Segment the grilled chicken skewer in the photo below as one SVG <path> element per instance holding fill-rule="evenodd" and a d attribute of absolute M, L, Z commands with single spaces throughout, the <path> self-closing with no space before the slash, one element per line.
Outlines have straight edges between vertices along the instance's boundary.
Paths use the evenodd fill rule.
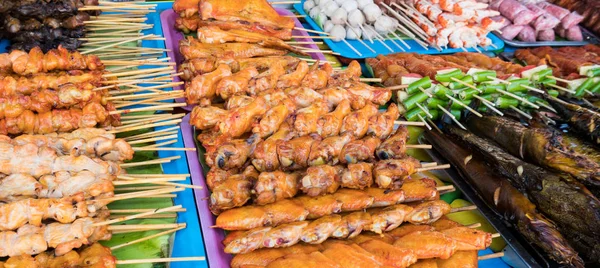
<path fill-rule="evenodd" d="M 43 252 L 34 257 L 27 255 L 21 255 L 14 257 L 12 257 L 3 262 L 0 262 L 0 265 L 4 265 L 4 267 L 84 267 L 107 268 L 116 268 L 116 259 L 109 248 L 105 247 L 98 243 L 93 243 L 91 246 L 87 247 L 79 252 L 74 251 L 70 251 L 61 256 L 57 256 L 53 253 Z"/>
<path fill-rule="evenodd" d="M 54 134 L 48 134 L 46 135 L 21 135 L 12 139 L 7 136 L 0 135 L 0 143 L 7 143 L 15 145 L 35 144 L 37 146 L 42 146 L 54 149 L 59 156 L 66 155 L 78 156 L 83 155 L 94 158 L 100 158 L 109 161 L 123 161 L 132 159 L 134 151 L 129 143 L 122 139 L 115 139 L 115 137 L 98 136 L 67 139 Z"/>
<path fill-rule="evenodd" d="M 225 246 L 225 252 L 233 254 L 246 253 L 264 247 L 270 248 L 287 247 L 302 241 L 306 243 L 320 244 L 330 237 L 342 239 L 352 238 L 364 231 L 370 231 L 380 234 L 394 229 L 404 222 L 419 224 L 429 223 L 450 212 L 451 208 L 448 204 L 440 200 L 425 202 L 414 206 L 399 204 L 380 209 L 371 209 L 366 212 L 355 212 L 341 216 L 337 214 L 323 217 L 311 222 L 303 221 L 280 225 L 276 227 L 262 227 L 243 232 L 230 232 L 223 242 Z"/>
<path fill-rule="evenodd" d="M 42 146 L 37 146 L 30 143 L 23 145 L 15 145 L 7 143 L 0 143 L 0 173 L 7 174 L 26 174 L 38 178 L 61 171 L 72 172 L 80 172 L 86 170 L 95 175 L 115 175 L 120 173 L 120 169 L 118 165 L 113 162 L 90 158 L 84 155 L 76 156 L 58 156 L 56 152 L 53 148 Z M 21 165 L 27 164 L 26 169 Z"/>
<path fill-rule="evenodd" d="M 75 220 L 73 223 L 66 224 L 58 223 L 52 223 L 39 227 L 28 225 L 19 228 L 16 232 L 10 231 L 0 232 L 0 237 L 3 246 L 0 249 L 0 256 L 7 256 L 12 257 L 24 254 L 33 255 L 44 252 L 49 248 L 55 248 L 55 255 L 59 256 L 83 245 L 95 242 L 101 240 L 107 240 L 111 238 L 111 234 L 108 229 L 107 225 L 94 227 L 94 224 L 103 220 L 100 218 L 91 218 L 87 217 Z"/>
<path fill-rule="evenodd" d="M 246 206 L 225 211 L 218 216 L 216 222 L 216 227 L 228 230 L 246 230 L 259 227 L 272 226 L 309 219 L 314 219 L 336 213 L 357 211 L 374 207 L 383 207 L 408 202 L 433 200 L 440 196 L 435 187 L 435 182 L 429 178 L 406 180 L 401 189 L 395 190 L 388 190 L 376 188 L 369 188 L 364 191 L 349 189 L 340 189 L 335 193 L 317 197 L 301 196 L 290 199 L 283 200 L 263 206 Z"/>
<path fill-rule="evenodd" d="M 0 73 L 8 73 L 13 72 L 20 75 L 27 75 L 57 71 L 86 70 L 104 70 L 104 65 L 96 55 L 83 55 L 78 52 L 71 52 L 59 45 L 59 48 L 51 50 L 44 54 L 40 48 L 35 48 L 29 51 L 29 53 L 18 50 L 14 50 L 9 53 L 0 54 Z"/>
<path fill-rule="evenodd" d="M 72 71 L 48 74 L 42 73 L 36 74 L 30 77 L 26 77 L 6 75 L 0 75 L 0 88 L 4 89 L 0 93 L 0 97 L 12 96 L 20 94 L 23 95 L 29 95 L 34 92 L 44 89 L 51 89 L 56 90 L 60 89 L 60 86 L 69 83 L 77 85 L 87 83 L 100 87 L 103 80 L 101 71 L 88 71 L 74 70 Z"/>

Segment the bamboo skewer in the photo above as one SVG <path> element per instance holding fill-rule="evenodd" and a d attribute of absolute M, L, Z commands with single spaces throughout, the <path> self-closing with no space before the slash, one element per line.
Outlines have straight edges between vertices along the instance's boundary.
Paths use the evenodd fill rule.
<path fill-rule="evenodd" d="M 415 126 L 425 126 L 425 124 L 421 122 L 402 121 L 394 121 L 394 124 L 398 125 Z"/>
<path fill-rule="evenodd" d="M 115 209 L 113 210 L 109 210 L 109 213 L 112 214 L 130 214 L 141 213 L 155 210 L 153 209 Z M 171 212 L 186 212 L 186 209 L 184 208 L 180 208 L 180 209 L 174 210 Z"/>
<path fill-rule="evenodd" d="M 186 227 L 177 227 L 179 228 L 174 228 L 174 229 L 161 232 L 149 236 L 134 240 L 118 245 L 114 246 L 109 249 L 114 250 L 124 247 L 142 242 L 158 237 L 170 234 L 176 232 L 185 228 Z"/>
<path fill-rule="evenodd" d="M 121 167 L 126 168 L 141 166 L 148 165 L 161 164 L 168 163 L 174 160 L 180 159 L 182 157 L 178 156 L 174 156 L 172 157 L 160 158 L 152 160 L 137 162 L 131 163 L 127 163 L 121 164 Z"/>
<path fill-rule="evenodd" d="M 186 177 L 167 177 L 165 178 L 157 178 L 143 179 L 129 180 L 125 180 L 113 181 L 113 185 L 118 186 L 126 185 L 145 184 L 152 184 L 158 182 L 182 181 L 186 180 Z"/>
<path fill-rule="evenodd" d="M 146 107 L 137 108 L 120 110 L 112 111 L 109 112 L 110 115 L 118 114 L 135 112 L 148 111 L 158 111 L 162 109 L 163 108 L 168 108 L 183 107 L 188 105 L 185 103 L 173 103 L 175 104 L 170 104 L 158 105 Z"/>
<path fill-rule="evenodd" d="M 178 228 L 184 226 L 186 226 L 184 222 L 183 224 L 148 224 L 126 225 L 114 225 L 108 226 L 108 229 L 112 231 L 115 233 L 114 231 L 125 231 L 129 232 L 146 231 L 152 230 L 167 229 L 171 229 Z"/>
<path fill-rule="evenodd" d="M 163 148 L 142 148 L 136 147 L 132 149 L 135 151 L 196 151 L 196 148 L 175 148 L 171 147 Z"/>
<path fill-rule="evenodd" d="M 456 208 L 452 208 L 450 212 L 450 213 L 454 213 L 458 212 L 467 211 L 476 210 L 478 206 L 472 205 L 469 206 L 462 207 Z"/>
<path fill-rule="evenodd" d="M 503 252 L 497 252 L 499 253 L 495 253 L 482 256 L 478 257 L 478 260 L 485 260 L 490 259 L 503 257 L 506 254 Z"/>
<path fill-rule="evenodd" d="M 448 98 L 454 102 L 458 104 L 471 112 L 479 117 L 483 117 L 483 115 L 470 107 L 464 103 L 457 99 L 449 95 L 450 94 L 445 94 L 447 98 Z"/>
<path fill-rule="evenodd" d="M 137 37 L 121 41 L 116 43 L 110 44 L 96 48 L 88 50 L 82 52 L 80 53 L 84 55 L 87 54 L 97 51 L 98 51 L 103 49 L 112 47 L 131 42 L 142 40 L 148 38 L 152 38 L 156 36 L 153 34 L 149 34 L 151 35 L 140 36 L 142 37 Z"/>
<path fill-rule="evenodd" d="M 453 114 L 440 105 L 438 103 L 437 107 L 443 112 L 450 117 L 452 121 L 453 121 L 460 127 L 464 130 L 467 130 L 466 127 L 465 127 L 455 118 Z"/>
<path fill-rule="evenodd" d="M 417 115 L 421 121 L 422 123 L 423 121 L 423 123 L 428 130 L 432 130 L 431 126 L 429 126 L 429 125 L 423 117 L 419 114 L 417 114 Z"/>
<path fill-rule="evenodd" d="M 155 263 L 167 263 L 172 262 L 193 261 L 206 261 L 206 257 L 179 257 L 175 258 L 160 258 L 148 259 L 126 260 L 117 260 L 116 263 L 118 265 L 134 264 Z"/>
<path fill-rule="evenodd" d="M 92 226 L 94 227 L 108 225 L 121 222 L 130 220 L 135 219 L 137 218 L 151 215 L 165 212 L 169 212 L 175 209 L 179 209 L 182 208 L 182 205 L 177 205 L 175 206 L 169 207 L 155 210 L 141 213 L 122 217 L 106 221 L 94 223 Z"/>

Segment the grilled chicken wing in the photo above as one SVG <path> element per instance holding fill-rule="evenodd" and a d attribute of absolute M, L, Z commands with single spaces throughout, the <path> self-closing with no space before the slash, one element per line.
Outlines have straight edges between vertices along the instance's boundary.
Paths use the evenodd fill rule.
<path fill-rule="evenodd" d="M 383 207 L 390 206 L 396 204 L 405 202 L 405 194 L 403 190 L 391 190 L 373 187 L 369 187 L 363 191 L 374 198 L 374 201 L 371 207 Z"/>
<path fill-rule="evenodd" d="M 300 196 L 294 199 L 297 203 L 302 205 L 305 209 L 309 211 L 307 219 L 314 219 L 322 217 L 328 215 L 341 212 L 343 203 L 339 200 L 333 195 L 324 195 L 322 196 L 313 197 L 307 196 Z"/>
<path fill-rule="evenodd" d="M 438 259 L 436 260 L 437 264 L 437 268 L 475 268 L 479 267 L 478 264 L 478 252 L 475 250 L 468 251 L 458 251 L 453 254 L 449 259 L 444 260 Z"/>
<path fill-rule="evenodd" d="M 397 159 L 402 158 L 406 156 L 406 143 L 409 138 L 409 134 L 408 129 L 404 126 L 399 126 L 393 135 L 387 139 L 377 148 L 376 153 L 377 157 L 382 160 L 391 159 Z"/>
<path fill-rule="evenodd" d="M 254 97 L 252 97 L 244 95 L 235 95 L 226 100 L 225 104 L 224 105 L 225 110 L 231 110 L 236 108 L 243 107 L 248 105 L 254 101 Z"/>
<path fill-rule="evenodd" d="M 402 184 L 405 179 L 412 174 L 416 172 L 416 169 L 421 166 L 420 161 L 416 159 L 411 157 L 407 157 L 407 158 L 395 160 L 386 160 L 380 161 L 376 163 L 373 170 L 374 178 L 376 183 L 379 187 L 384 188 L 397 187 Z"/>
<path fill-rule="evenodd" d="M 343 147 L 354 138 L 350 135 L 343 135 L 339 136 L 334 136 L 328 137 L 321 141 L 314 143 L 311 149 L 310 155 L 308 161 L 308 165 L 313 166 L 328 164 L 333 165 L 337 164 L 339 161 L 338 157 Z"/>
<path fill-rule="evenodd" d="M 442 217 L 436 221 L 430 224 L 435 230 L 440 231 L 453 228 L 462 226 L 462 225 L 456 222 L 449 219 L 445 216 Z"/>
<path fill-rule="evenodd" d="M 371 104 L 351 113 L 344 118 L 340 133 L 348 133 L 352 135 L 357 138 L 361 138 L 366 134 L 369 127 L 369 118 L 377 114 L 377 107 Z"/>
<path fill-rule="evenodd" d="M 296 254 L 288 255 L 273 262 L 268 265 L 267 268 L 343 268 L 333 260 L 328 258 L 320 252 L 313 252 L 309 254 Z"/>
<path fill-rule="evenodd" d="M 275 202 L 284 199 L 291 198 L 297 194 L 299 187 L 298 183 L 301 176 L 300 172 L 288 173 L 280 171 L 276 171 L 274 172 L 264 172 L 260 174 L 254 188 L 254 195 L 255 193 L 254 203 L 258 205 L 263 205 Z"/>
<path fill-rule="evenodd" d="M 326 138 L 327 137 L 336 136 L 340 133 L 342 126 L 344 118 L 351 112 L 350 101 L 348 100 L 342 100 L 337 106 L 335 110 L 331 112 L 321 116 L 318 120 L 317 125 L 317 133 L 322 137 Z"/>
<path fill-rule="evenodd" d="M 246 139 L 237 139 L 226 142 L 220 145 L 216 152 L 215 157 L 214 164 L 221 169 L 226 169 L 240 168 L 245 164 L 249 157 L 253 152 L 256 146 L 261 140 L 258 135 L 254 135 Z"/>
<path fill-rule="evenodd" d="M 372 171 L 373 165 L 370 163 L 356 163 L 354 164 L 348 164 L 347 169 L 344 170 L 341 176 L 341 186 L 345 188 L 358 189 L 363 189 L 369 187 L 373 184 L 373 180 Z"/>
<path fill-rule="evenodd" d="M 306 108 L 299 109 L 296 113 L 294 123 L 294 129 L 300 136 L 312 134 L 313 133 L 317 133 L 318 129 L 318 119 L 323 115 L 329 112 L 326 103 L 319 101 Z"/>
<path fill-rule="evenodd" d="M 328 86 L 332 87 L 335 86 L 346 87 L 350 86 L 350 84 L 354 83 L 359 82 L 359 79 L 362 74 L 362 68 L 360 64 L 356 61 L 352 61 L 345 70 L 341 71 L 342 72 L 337 72 L 331 75 L 328 80 Z"/>
<path fill-rule="evenodd" d="M 392 230 L 396 228 L 405 221 L 406 217 L 413 211 L 413 208 L 409 206 L 401 204 L 391 206 L 381 209 L 376 209 L 371 213 L 372 217 L 372 222 L 370 226 L 368 226 L 368 230 L 379 234 Z"/>
<path fill-rule="evenodd" d="M 369 136 L 359 140 L 355 140 L 347 143 L 342 149 L 339 155 L 340 162 L 344 164 L 354 164 L 363 161 L 372 162 L 375 158 L 375 151 L 381 143 L 380 139 L 376 137 Z"/>
<path fill-rule="evenodd" d="M 374 198 L 363 192 L 363 191 L 351 189 L 341 189 L 334 193 L 335 198 L 343 203 L 342 207 L 342 211 L 355 211 L 366 208 L 370 207 L 374 202 Z"/>
<path fill-rule="evenodd" d="M 271 135 L 280 128 L 281 124 L 287 119 L 292 112 L 294 108 L 288 105 L 284 104 L 279 105 L 275 106 L 268 110 L 260 121 L 258 126 L 254 127 L 253 132 L 258 134 L 262 139 Z"/>
<path fill-rule="evenodd" d="M 319 244 L 324 242 L 327 238 L 332 237 L 334 232 L 338 226 L 342 224 L 342 216 L 336 214 L 322 217 L 316 220 L 309 223 L 304 229 L 301 236 L 301 240 L 306 243 L 315 244 Z"/>
<path fill-rule="evenodd" d="M 381 263 L 375 260 L 375 257 L 371 254 L 365 251 L 365 253 L 359 251 L 351 246 L 337 242 L 335 243 L 326 243 L 326 248 L 322 253 L 330 259 L 334 260 L 343 267 L 348 267 L 363 268 L 361 267 L 370 268 L 381 267 Z"/>
<path fill-rule="evenodd" d="M 304 207 L 293 200 L 288 199 L 263 206 L 247 206 L 235 209 L 225 211 L 218 216 L 216 222 L 217 227 L 227 230 L 245 230 L 265 226 L 276 226 L 281 224 L 305 220 L 309 212 Z"/>
<path fill-rule="evenodd" d="M 189 37 L 180 41 L 180 51 L 185 60 L 189 60 L 199 58 L 207 58 L 211 57 L 220 58 L 246 58 L 270 56 L 282 56 L 287 54 L 287 50 L 270 48 L 267 48 L 257 44 L 239 43 L 211 44 L 207 44 L 200 42 L 200 40 Z"/>
<path fill-rule="evenodd" d="M 202 107 L 196 106 L 192 111 L 190 119 L 190 124 L 194 125 L 197 129 L 205 130 L 213 127 L 217 125 L 221 120 L 227 116 L 228 111 L 213 106 L 209 107 Z"/>
<path fill-rule="evenodd" d="M 320 137 L 317 135 L 310 135 L 298 137 L 286 142 L 282 142 L 277 145 L 277 153 L 281 167 L 285 170 L 296 170 L 304 168 L 308 166 L 308 160 L 311 148 L 314 143 L 320 140 Z"/>
<path fill-rule="evenodd" d="M 268 227 L 261 227 L 244 232 L 240 231 L 236 232 L 230 232 L 223 241 L 225 247 L 224 251 L 227 253 L 239 253 L 241 254 L 250 252 L 260 248 L 262 242 L 266 236 L 269 231 L 274 228 Z"/>
<path fill-rule="evenodd" d="M 390 90 L 385 88 L 379 88 L 373 87 L 363 83 L 358 83 L 346 89 L 352 98 L 357 99 L 361 99 L 368 102 L 378 105 L 383 105 L 388 102 L 391 98 L 392 94 Z M 356 101 L 356 104 L 359 104 L 363 101 Z M 353 105 L 353 109 L 358 109 L 361 107 L 354 107 Z"/>
<path fill-rule="evenodd" d="M 427 178 L 423 178 L 419 179 L 409 179 L 405 180 L 401 188 L 405 195 L 405 202 L 412 202 L 420 200 L 430 200 L 439 199 L 439 193 L 436 189 L 436 183 L 434 180 Z"/>
<path fill-rule="evenodd" d="M 231 69 L 228 65 L 222 64 L 217 67 L 215 71 L 205 74 L 194 77 L 186 86 L 185 94 L 186 100 L 188 104 L 197 104 L 199 103 L 203 106 L 209 106 L 212 99 L 216 93 L 216 84 L 222 79 L 231 75 L 232 74 Z"/>
<path fill-rule="evenodd" d="M 301 183 L 300 187 L 303 192 L 309 196 L 317 196 L 326 194 L 333 193 L 339 188 L 340 184 L 340 174 L 344 167 L 340 166 L 321 165 L 307 168 L 306 175 L 301 179 Z"/>
<path fill-rule="evenodd" d="M 394 242 L 394 246 L 405 249 L 409 249 L 414 251 L 419 259 L 439 258 L 446 259 L 453 255 L 456 250 L 456 243 L 454 240 L 439 232 L 431 231 L 416 231 L 399 238 L 399 239 Z"/>
<path fill-rule="evenodd" d="M 407 215 L 407 221 L 413 223 L 430 224 L 436 221 L 441 217 L 451 212 L 451 208 L 449 204 L 442 200 L 434 200 L 420 203 L 415 205 L 409 215 Z"/>
<path fill-rule="evenodd" d="M 392 103 L 388 107 L 387 111 L 373 116 L 369 120 L 369 126 L 366 134 L 371 135 L 377 137 L 382 140 L 386 140 L 390 136 L 394 129 L 394 122 L 398 118 L 400 114 L 398 108 L 396 104 Z"/>
<path fill-rule="evenodd" d="M 399 248 L 391 245 L 387 243 L 374 239 L 370 239 L 370 240 L 360 243 L 359 242 L 359 246 L 375 256 L 378 261 L 385 265 L 392 267 L 403 268 L 408 267 L 412 264 L 417 262 L 417 256 L 412 250 Z"/>
<path fill-rule="evenodd" d="M 328 80 L 332 73 L 333 73 L 333 69 L 329 63 L 324 63 L 320 69 L 317 61 L 310 69 L 302 81 L 302 86 L 308 87 L 316 90 L 323 89 L 327 86 Z"/>
<path fill-rule="evenodd" d="M 260 249 L 249 253 L 243 254 L 238 254 L 234 256 L 230 264 L 232 268 L 253 267 L 263 267 L 267 265 L 275 260 L 287 255 L 300 254 L 308 254 L 319 251 L 323 247 L 320 245 L 298 244 L 290 247 L 285 248 L 273 249 Z"/>
<path fill-rule="evenodd" d="M 356 236 L 366 229 L 372 222 L 372 218 L 370 213 L 364 212 L 353 212 L 343 217 L 341 224 L 336 229 L 333 233 L 333 237 L 338 238 L 352 238 Z"/>
<path fill-rule="evenodd" d="M 278 131 L 265 140 L 258 143 L 254 151 L 252 158 L 252 163 L 257 170 L 261 172 L 270 171 L 274 171 L 279 168 L 280 165 L 277 153 L 272 153 L 277 151 L 277 144 L 281 141 L 286 141 L 293 137 L 294 134 L 292 133 L 290 125 L 286 123 L 283 123 Z"/>
<path fill-rule="evenodd" d="M 211 190 L 225 181 L 231 176 L 232 176 L 238 173 L 240 171 L 237 169 L 233 169 L 225 170 L 213 167 L 209 171 L 206 175 L 206 183 L 209 189 Z"/>
<path fill-rule="evenodd" d="M 430 225 L 413 224 L 409 223 L 404 223 L 406 224 L 403 224 L 397 228 L 386 233 L 392 236 L 396 239 L 417 231 L 435 231 L 436 229 Z"/>
<path fill-rule="evenodd" d="M 304 61 L 300 61 L 294 71 L 288 74 L 286 74 L 280 77 L 277 83 L 276 87 L 282 89 L 296 87 L 300 86 L 304 77 L 305 77 L 309 70 L 308 62 Z"/>
<path fill-rule="evenodd" d="M 279 225 L 283 223 L 287 223 L 301 221 L 305 220 L 308 214 L 308 210 L 303 207 L 292 200 L 288 199 L 268 205 L 268 216 L 269 214 L 268 222 L 275 226 Z"/>
<path fill-rule="evenodd" d="M 479 230 L 466 227 L 457 227 L 449 229 L 443 230 L 440 232 L 452 239 L 456 241 L 456 250 L 464 251 L 469 250 L 482 250 L 490 246 L 492 241 L 492 237 L 490 233 L 484 232 Z"/>
<path fill-rule="evenodd" d="M 259 73 L 257 69 L 253 67 L 248 67 L 232 75 L 222 78 L 216 85 L 215 91 L 217 95 L 226 100 L 235 95 L 245 94 L 250 80 L 258 75 Z"/>
<path fill-rule="evenodd" d="M 209 202 L 209 207 L 212 213 L 216 215 L 220 214 L 222 211 L 244 205 L 251 197 L 251 190 L 254 183 L 258 177 L 258 174 L 254 168 L 250 167 L 245 170 L 244 173 L 231 176 L 228 179 L 218 186 L 214 188 L 211 194 Z"/>
<path fill-rule="evenodd" d="M 328 88 L 316 91 L 322 95 L 324 99 L 327 103 L 330 108 L 335 107 L 341 104 L 341 102 L 345 100 L 348 101 L 352 109 L 359 109 L 365 106 L 367 103 L 366 101 L 362 101 L 352 98 L 350 93 L 346 89 L 339 87 L 328 87 Z M 358 100 L 359 102 L 354 103 Z"/>

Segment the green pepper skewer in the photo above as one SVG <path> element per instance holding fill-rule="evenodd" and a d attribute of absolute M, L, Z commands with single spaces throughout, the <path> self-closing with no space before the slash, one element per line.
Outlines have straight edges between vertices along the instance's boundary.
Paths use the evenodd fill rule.
<path fill-rule="evenodd" d="M 453 97 L 449 96 L 448 96 L 453 102 L 453 106 L 455 102 L 456 103 L 461 106 L 473 113 L 479 117 L 483 117 L 484 116 L 470 107 L 468 106 L 470 105 L 465 104 L 459 100 Z M 469 101 L 470 103 L 470 100 Z"/>
<path fill-rule="evenodd" d="M 415 94 L 404 100 L 403 104 L 406 109 L 409 110 L 413 109 L 416 105 L 414 104 L 419 103 L 420 103 L 424 101 L 428 98 L 429 98 L 426 94 L 422 92 L 419 92 Z"/>
<path fill-rule="evenodd" d="M 509 108 L 511 106 L 517 106 L 519 105 L 519 101 L 517 99 L 505 97 L 500 97 L 496 99 L 495 103 L 497 108 L 505 109 Z"/>
<path fill-rule="evenodd" d="M 427 76 L 424 77 L 412 83 L 410 83 L 406 89 L 406 92 L 411 95 L 416 93 L 419 92 L 419 88 L 428 88 L 432 86 L 431 79 Z"/>
<path fill-rule="evenodd" d="M 435 75 L 435 80 L 439 82 L 451 82 L 452 80 L 452 78 L 461 78 L 463 75 L 462 71 L 459 69 L 454 69 L 454 70 L 447 72 L 441 73 L 437 72 L 439 73 Z"/>
<path fill-rule="evenodd" d="M 444 100 L 448 100 L 446 96 L 446 94 L 452 94 L 452 91 L 443 85 L 441 84 L 436 84 L 435 88 L 433 90 L 433 94 L 438 98 Z"/>
<path fill-rule="evenodd" d="M 575 90 L 575 97 L 579 98 L 583 97 L 588 89 L 593 86 L 593 78 L 591 77 L 589 77 Z"/>
<path fill-rule="evenodd" d="M 483 71 L 477 72 L 472 75 L 475 82 L 481 83 L 482 82 L 490 81 L 494 80 L 491 78 L 496 78 L 497 76 L 496 72 L 495 71 L 487 70 L 485 71 Z"/>
<path fill-rule="evenodd" d="M 530 121 L 532 118 L 532 116 L 520 110 L 514 106 L 510 105 L 512 106 L 507 107 L 509 108 L 520 114 L 525 117 L 529 119 Z"/>
<path fill-rule="evenodd" d="M 481 96 L 474 95 L 473 97 L 474 97 L 480 100 L 481 102 L 481 103 L 494 112 L 500 115 L 500 116 L 504 116 L 504 114 L 500 111 L 494 107 L 495 104 Z"/>
<path fill-rule="evenodd" d="M 437 105 L 447 106 L 449 103 L 449 101 L 448 100 L 444 100 L 435 98 L 430 98 L 426 100 L 427 107 L 430 108 L 437 108 Z"/>
<path fill-rule="evenodd" d="M 438 108 L 447 115 L 460 127 L 464 130 L 467 130 L 465 126 L 460 123 L 454 116 L 453 114 L 441 106 L 438 105 Z"/>

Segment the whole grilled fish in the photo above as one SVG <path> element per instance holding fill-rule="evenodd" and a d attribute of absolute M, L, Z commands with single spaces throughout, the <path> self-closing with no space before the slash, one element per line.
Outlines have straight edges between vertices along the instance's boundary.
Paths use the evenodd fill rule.
<path fill-rule="evenodd" d="M 598 197 L 600 193 L 600 153 L 572 136 L 564 135 L 555 129 L 547 128 L 533 128 L 527 127 L 518 122 L 503 117 L 491 116 L 477 117 L 473 116 L 467 119 L 467 127 L 477 135 L 493 140 L 511 154 L 538 165 L 571 174 L 585 185 Z"/>
<path fill-rule="evenodd" d="M 546 97 L 547 101 L 557 110 L 559 115 L 566 121 L 568 121 L 571 126 L 595 144 L 600 146 L 600 113 L 595 112 L 577 105 L 568 103 L 557 98 L 551 97 Z"/>
<path fill-rule="evenodd" d="M 429 131 L 424 135 L 434 148 L 446 158 L 479 193 L 486 203 L 505 219 L 515 225 L 518 231 L 531 242 L 541 248 L 553 259 L 559 263 L 573 267 L 584 267 L 583 261 L 565 239 L 550 220 L 536 210 L 536 206 L 524 195 L 511 185 L 507 178 L 493 172 L 485 163 L 481 157 L 454 142 L 447 136 L 439 134 L 434 131 Z"/>

